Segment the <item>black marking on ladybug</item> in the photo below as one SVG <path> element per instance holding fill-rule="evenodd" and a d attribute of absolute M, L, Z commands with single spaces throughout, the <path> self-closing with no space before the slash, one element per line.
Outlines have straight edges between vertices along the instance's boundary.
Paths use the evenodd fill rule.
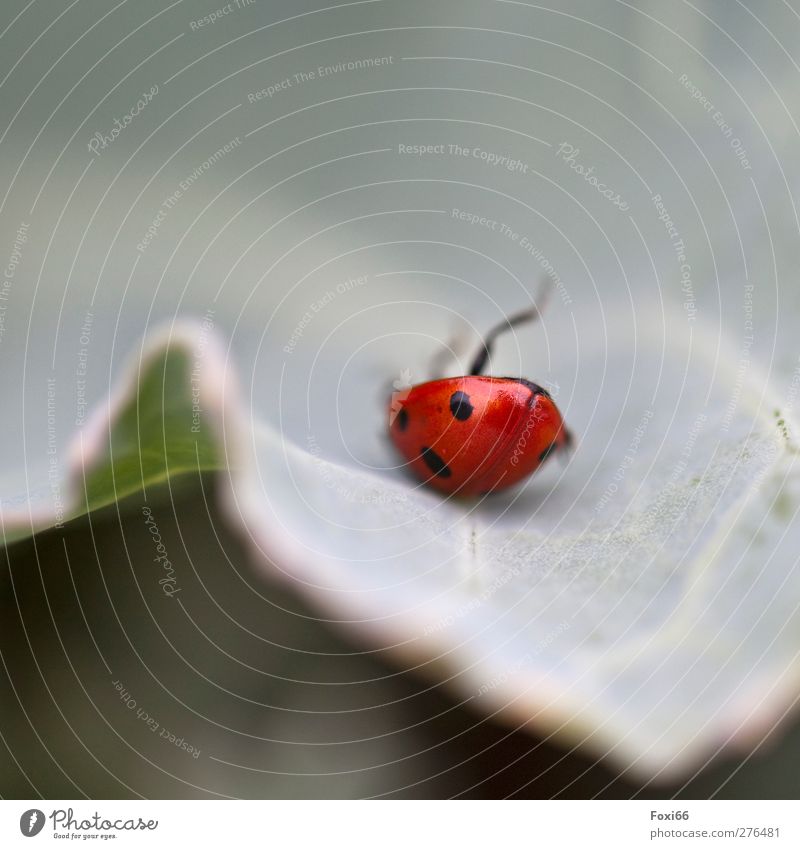
<path fill-rule="evenodd" d="M 472 414 L 474 409 L 470 402 L 470 398 L 468 394 L 462 391 L 455 391 L 450 398 L 449 405 L 451 414 L 459 421 L 466 421 Z"/>
<path fill-rule="evenodd" d="M 451 477 L 452 473 L 451 469 L 447 466 L 446 462 L 430 447 L 424 446 L 421 449 L 421 457 L 432 472 L 438 477 L 447 478 Z"/>
<path fill-rule="evenodd" d="M 396 421 L 399 431 L 405 431 L 408 425 L 409 416 L 407 411 L 405 408 L 401 408 L 396 417 Z"/>
<path fill-rule="evenodd" d="M 542 451 L 539 457 L 539 463 L 543 463 L 551 454 L 555 450 L 557 446 L 555 442 L 553 442 L 546 448 Z"/>
<path fill-rule="evenodd" d="M 552 398 L 548 390 L 533 382 L 523 378 L 511 377 L 506 377 L 501 379 L 510 380 L 529 388 L 533 395 L 541 395 L 551 400 Z"/>

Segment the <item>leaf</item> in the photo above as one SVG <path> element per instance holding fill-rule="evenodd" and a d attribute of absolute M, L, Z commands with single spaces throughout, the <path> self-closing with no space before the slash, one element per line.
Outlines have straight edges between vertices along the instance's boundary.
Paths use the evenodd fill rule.
<path fill-rule="evenodd" d="M 794 636 L 800 607 L 800 581 L 793 566 L 799 529 L 791 520 L 800 504 L 794 424 L 775 410 L 759 374 L 744 377 L 735 407 L 725 403 L 740 373 L 718 369 L 705 396 L 713 348 L 702 345 L 694 331 L 671 335 L 669 359 L 686 365 L 662 381 L 654 397 L 651 380 L 664 354 L 656 332 L 631 361 L 627 339 L 609 346 L 607 367 L 615 374 L 631 373 L 623 392 L 648 402 L 594 412 L 575 400 L 563 406 L 583 440 L 567 467 L 543 470 L 521 491 L 475 503 L 446 500 L 419 487 L 399 470 L 373 471 L 327 459 L 316 444 L 248 419 L 218 342 L 210 346 L 201 382 L 203 426 L 192 434 L 192 342 L 199 330 L 188 328 L 150 343 L 139 368 L 131 367 L 123 393 L 94 422 L 72 484 L 86 475 L 88 498 L 73 510 L 79 512 L 186 470 L 230 466 L 225 501 L 228 516 L 253 542 L 267 569 L 291 583 L 343 626 L 418 663 L 421 673 L 444 679 L 476 708 L 589 748 L 644 776 L 673 776 L 696 765 L 724 745 L 753 742 L 796 695 L 798 669 Z M 673 392 L 708 402 L 670 410 Z M 572 393 L 579 400 L 595 376 L 588 368 Z M 606 444 L 593 444 L 592 433 L 615 433 Z M 570 374 L 567 345 L 557 356 Z M 374 417 L 386 415 L 375 403 Z"/>
<path fill-rule="evenodd" d="M 317 602 L 386 645 L 398 646 L 432 674 L 444 675 L 477 707 L 595 750 L 646 776 L 675 777 L 728 743 L 746 744 L 778 717 L 795 694 L 798 670 L 795 634 L 800 623 L 800 584 L 791 552 L 798 543 L 798 524 L 788 524 L 800 505 L 795 442 L 778 422 L 763 375 L 713 365 L 718 352 L 702 329 L 671 333 L 666 358 L 683 368 L 663 369 L 664 352 L 655 321 L 642 314 L 636 320 L 644 341 L 637 349 L 621 336 L 608 346 L 608 370 L 615 375 L 631 374 L 627 386 L 608 385 L 600 415 L 609 418 L 594 426 L 580 399 L 594 399 L 592 369 L 572 369 L 566 344 L 552 355 L 569 372 L 579 374 L 566 414 L 583 438 L 569 467 L 537 475 L 523 491 L 473 504 L 441 500 L 398 476 L 373 474 L 314 457 L 275 432 L 262 432 L 253 466 L 261 480 L 247 482 L 237 508 L 266 555 L 283 565 Z M 616 392 L 637 400 L 624 406 L 612 402 Z M 660 384 L 654 396 L 652 378 L 661 369 Z M 736 362 L 724 347 L 721 362 Z"/>
<path fill-rule="evenodd" d="M 193 404 L 201 409 L 198 378 L 193 376 L 192 342 L 188 329 L 173 331 L 169 345 L 154 341 L 148 354 L 130 368 L 124 391 L 104 409 L 100 409 L 73 442 L 68 477 L 67 503 L 63 514 L 42 512 L 31 516 L 26 510 L 6 512 L 3 519 L 5 544 L 26 538 L 35 531 L 72 519 L 184 474 L 223 468 L 223 458 L 205 413 L 194 411 Z"/>

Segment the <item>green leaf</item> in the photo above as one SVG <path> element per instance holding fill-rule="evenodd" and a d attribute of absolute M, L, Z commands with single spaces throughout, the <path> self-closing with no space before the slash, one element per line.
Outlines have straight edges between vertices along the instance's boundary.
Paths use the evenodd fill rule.
<path fill-rule="evenodd" d="M 223 465 L 213 424 L 202 404 L 202 364 L 194 361 L 189 339 L 179 334 L 171 343 L 156 345 L 131 375 L 110 418 L 102 409 L 98 411 L 86 430 L 91 435 L 81 440 L 80 433 L 73 446 L 73 462 L 68 481 L 67 507 L 62 518 L 55 513 L 30 520 L 26 513 L 5 520 L 5 544 L 25 539 L 37 531 L 79 517 L 167 481 L 177 482 L 182 476 L 221 469 Z M 95 443 L 88 450 L 87 443 Z"/>
<path fill-rule="evenodd" d="M 138 384 L 136 394 L 128 399 L 118 418 L 114 420 L 106 447 L 87 473 L 84 498 L 78 512 L 85 513 L 182 474 L 221 469 L 219 454 L 210 424 L 201 414 L 193 414 L 193 407 L 190 352 L 180 347 L 171 347 L 159 353 L 147 366 Z"/>

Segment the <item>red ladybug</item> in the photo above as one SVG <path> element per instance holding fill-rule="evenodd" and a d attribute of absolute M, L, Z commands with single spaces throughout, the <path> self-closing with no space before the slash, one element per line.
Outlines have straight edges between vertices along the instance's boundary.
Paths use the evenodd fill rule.
<path fill-rule="evenodd" d="M 572 439 L 553 400 L 547 390 L 523 378 L 481 376 L 497 336 L 517 325 L 537 318 L 539 314 L 535 308 L 511 317 L 490 331 L 467 376 L 439 379 L 414 386 L 401 396 L 394 394 L 390 407 L 390 436 L 395 446 L 417 477 L 439 491 L 466 496 L 480 495 L 508 488 L 529 476 L 552 454 L 570 449 Z"/>

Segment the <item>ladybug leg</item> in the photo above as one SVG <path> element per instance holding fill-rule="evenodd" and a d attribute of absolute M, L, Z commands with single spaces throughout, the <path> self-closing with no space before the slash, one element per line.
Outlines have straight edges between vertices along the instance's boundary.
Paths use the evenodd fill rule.
<path fill-rule="evenodd" d="M 470 375 L 478 376 L 482 374 L 491 356 L 494 343 L 497 337 L 517 326 L 531 322 L 541 318 L 541 312 L 539 307 L 534 306 L 509 317 L 489 331 L 483 339 L 482 347 L 476 356 L 469 371 Z M 542 304 L 543 309 L 552 288 L 552 282 L 546 277 L 541 286 L 537 300 Z"/>

